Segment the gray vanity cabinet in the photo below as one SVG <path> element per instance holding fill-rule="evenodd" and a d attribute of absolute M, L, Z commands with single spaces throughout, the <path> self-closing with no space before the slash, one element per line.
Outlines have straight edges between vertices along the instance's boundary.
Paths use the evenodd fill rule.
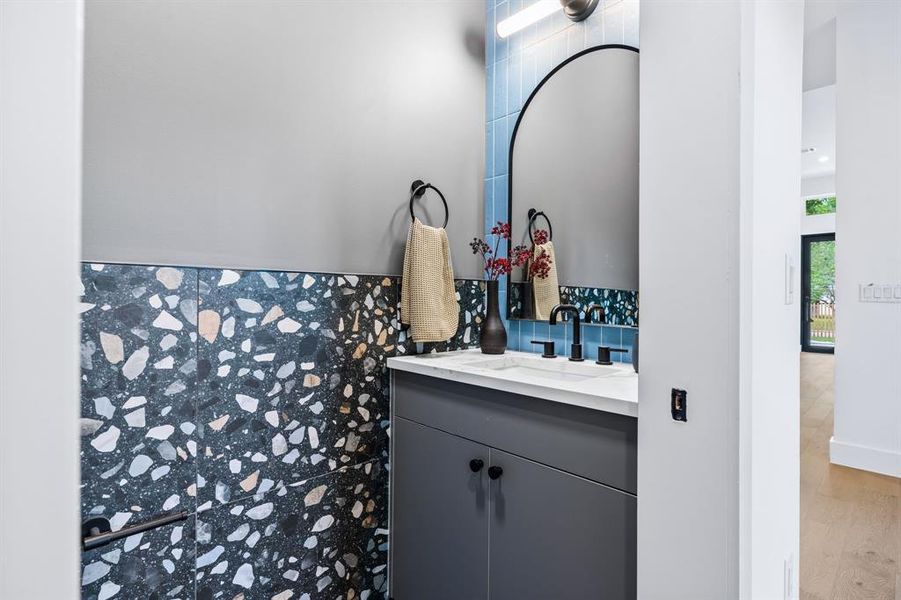
<path fill-rule="evenodd" d="M 392 373 L 393 407 L 389 583 L 393 600 L 546 600 L 553 598 L 628 600 L 636 597 L 636 502 L 635 489 L 637 433 L 635 419 L 397 371 Z"/>
<path fill-rule="evenodd" d="M 403 458 L 392 465 L 392 489 L 393 517 L 391 523 L 391 547 L 393 562 L 392 597 L 399 599 L 464 600 L 482 600 L 486 598 L 488 579 L 488 485 L 484 474 L 489 458 L 488 447 L 397 417 L 393 429 L 395 455 Z M 484 467 L 477 472 L 472 471 L 469 464 L 472 460 L 482 460 Z"/>
<path fill-rule="evenodd" d="M 635 598 L 636 502 L 634 497 L 579 477 L 500 451 L 491 449 L 491 465 L 503 468 L 503 475 L 490 483 L 490 600 L 549 599 L 563 597 L 585 599 L 618 599 Z"/>

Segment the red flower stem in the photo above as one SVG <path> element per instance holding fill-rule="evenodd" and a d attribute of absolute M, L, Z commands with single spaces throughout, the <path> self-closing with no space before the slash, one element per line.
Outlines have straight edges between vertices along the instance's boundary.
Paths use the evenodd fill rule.
<path fill-rule="evenodd" d="M 498 249 L 500 238 L 500 236 L 495 235 L 496 241 L 495 243 L 494 254 L 495 259 L 497 256 Z M 491 278 L 493 279 L 497 279 L 497 275 L 496 274 Z"/>

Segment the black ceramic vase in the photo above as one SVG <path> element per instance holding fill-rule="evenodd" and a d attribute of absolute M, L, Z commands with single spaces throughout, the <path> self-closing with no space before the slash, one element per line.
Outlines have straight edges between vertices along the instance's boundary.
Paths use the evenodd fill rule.
<path fill-rule="evenodd" d="M 502 320 L 500 316 L 498 294 L 498 280 L 490 280 L 486 281 L 487 289 L 487 299 L 486 318 L 481 328 L 480 339 L 480 344 L 482 353 L 489 354 L 503 354 L 507 346 L 507 334 Z"/>
<path fill-rule="evenodd" d="M 521 318 L 527 320 L 534 319 L 534 291 L 533 284 L 530 280 L 522 283 L 522 296 L 521 298 L 522 314 Z"/>

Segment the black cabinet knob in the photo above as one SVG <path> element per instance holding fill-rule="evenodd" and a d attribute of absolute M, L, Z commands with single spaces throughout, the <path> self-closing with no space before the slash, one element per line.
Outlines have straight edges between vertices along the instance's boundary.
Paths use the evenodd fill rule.
<path fill-rule="evenodd" d="M 501 477 L 503 473 L 503 469 L 498 466 L 491 466 L 488 470 L 488 475 L 490 479 L 495 480 Z"/>
<path fill-rule="evenodd" d="M 469 469 L 474 473 L 480 472 L 484 465 L 484 461 L 481 459 L 472 459 L 469 463 Z"/>

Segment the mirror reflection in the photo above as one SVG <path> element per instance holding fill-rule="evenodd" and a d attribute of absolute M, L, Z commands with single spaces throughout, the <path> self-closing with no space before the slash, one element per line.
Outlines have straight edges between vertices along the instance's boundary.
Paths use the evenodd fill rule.
<path fill-rule="evenodd" d="M 513 234 L 512 246 L 525 243 L 531 256 L 527 264 L 513 273 L 509 279 L 508 312 L 509 318 L 547 321 L 554 304 L 572 304 L 583 310 L 595 304 L 593 324 L 638 326 L 638 50 L 627 46 L 598 46 L 571 57 L 553 70 L 537 87 L 523 108 L 513 133 L 509 158 L 509 212 Z"/>

